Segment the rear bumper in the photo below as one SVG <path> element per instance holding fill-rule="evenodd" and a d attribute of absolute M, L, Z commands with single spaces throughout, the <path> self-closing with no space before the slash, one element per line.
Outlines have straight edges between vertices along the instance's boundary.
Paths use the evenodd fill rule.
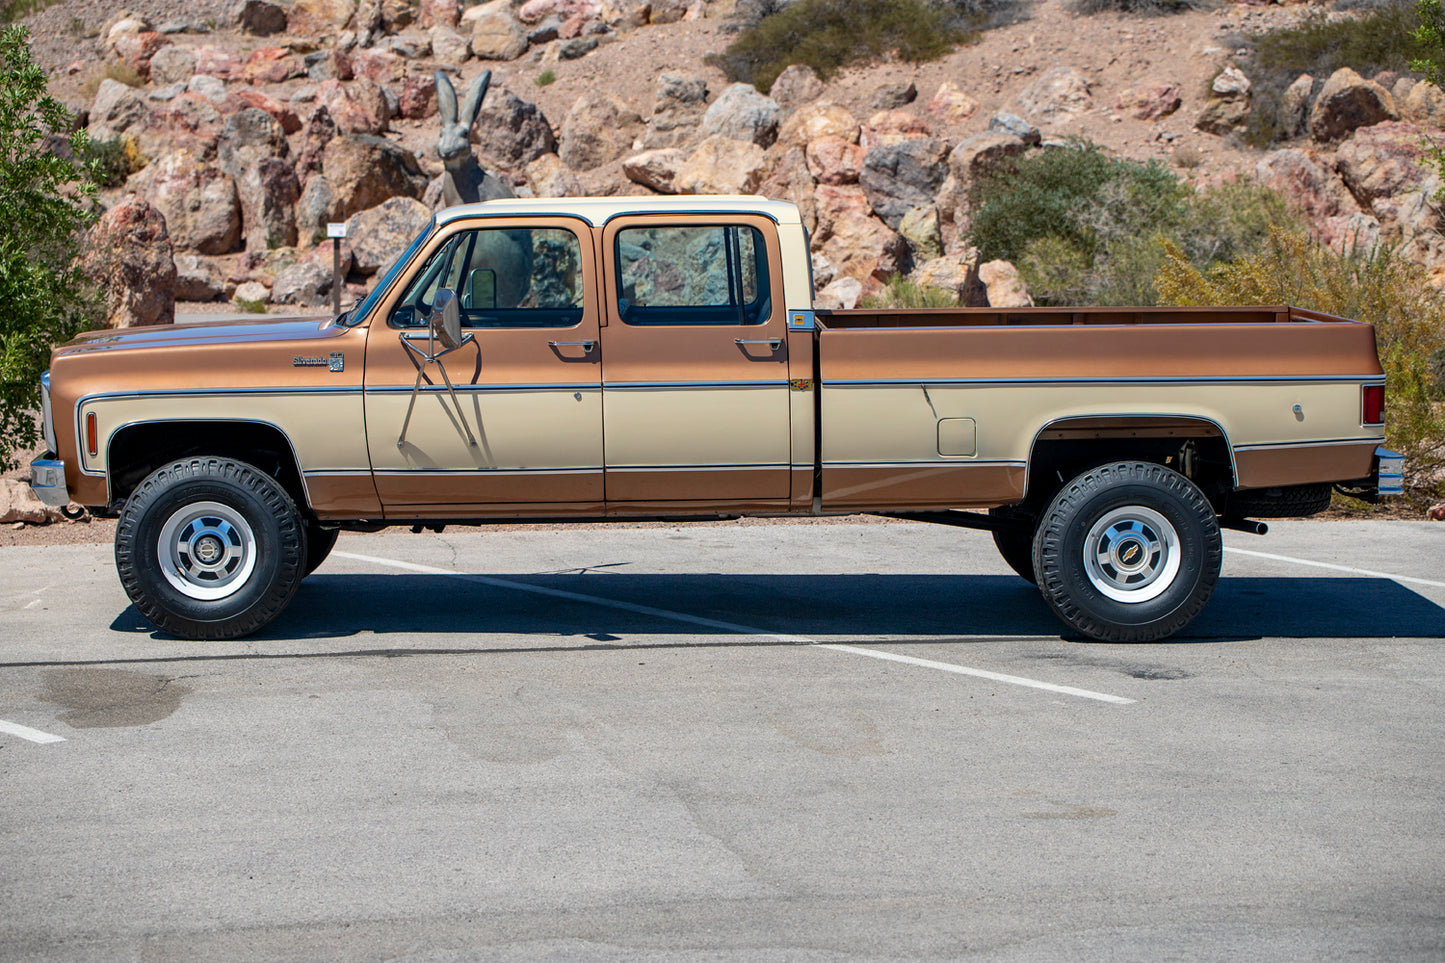
<path fill-rule="evenodd" d="M 47 458 L 38 458 L 31 462 L 31 479 L 30 486 L 40 500 L 49 507 L 65 507 L 70 501 L 65 478 L 65 464 L 63 460 Z"/>
<path fill-rule="evenodd" d="M 1398 496 L 1404 494 L 1404 456 L 1381 446 L 1375 450 L 1375 471 L 1376 491 L 1379 496 Z"/>

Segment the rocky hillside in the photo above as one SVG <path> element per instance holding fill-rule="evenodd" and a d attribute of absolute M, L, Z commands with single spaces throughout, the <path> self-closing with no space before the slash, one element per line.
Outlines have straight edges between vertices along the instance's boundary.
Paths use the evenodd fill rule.
<path fill-rule="evenodd" d="M 361 291 L 444 199 L 443 165 L 436 151 L 448 99 L 432 78 L 440 70 L 463 102 L 471 82 L 488 69 L 493 79 L 469 139 L 482 166 L 519 195 L 754 192 L 796 202 L 809 220 L 823 302 L 846 306 L 900 273 L 956 295 L 1012 304 L 1028 298 L 1006 264 L 983 265 L 963 243 L 969 183 L 983 165 L 1084 136 L 1125 157 L 1163 160 L 1196 184 L 1255 177 L 1286 194 L 1323 239 L 1338 245 L 1384 240 L 1445 276 L 1445 250 L 1431 197 L 1439 181 L 1422 161 L 1423 135 L 1445 124 L 1445 98 L 1435 87 L 1392 75 L 1301 77 L 1279 107 L 1287 147 L 1267 153 L 1244 147 L 1238 135 L 1253 108 L 1247 36 L 1304 16 L 1304 6 L 1228 6 L 1165 17 L 1075 14 L 1063 0 L 1040 0 L 1022 8 L 1022 18 L 933 63 L 884 63 L 845 70 L 824 84 L 806 67 L 789 68 L 765 95 L 729 82 L 703 58 L 727 45 L 731 0 L 502 0 L 464 8 L 455 0 L 140 0 L 122 13 L 95 0 L 64 0 L 28 18 L 36 57 L 51 71 L 53 92 L 79 113 L 95 141 L 111 143 L 135 171 L 108 194 L 95 244 L 135 261 L 131 286 L 111 292 L 113 325 L 169 320 L 175 301 L 309 307 L 330 302 L 331 247 L 317 244 L 329 221 L 349 221 L 347 300 Z"/>

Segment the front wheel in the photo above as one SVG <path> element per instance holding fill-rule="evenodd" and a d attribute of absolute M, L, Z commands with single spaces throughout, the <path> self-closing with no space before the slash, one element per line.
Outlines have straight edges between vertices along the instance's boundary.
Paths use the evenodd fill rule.
<path fill-rule="evenodd" d="M 198 640 L 228 639 L 254 633 L 275 618 L 291 599 L 300 583 L 307 554 L 306 527 L 290 496 L 273 478 L 245 463 L 217 457 L 198 457 L 170 464 L 146 478 L 129 498 L 117 524 L 115 543 L 117 567 L 123 586 L 138 610 L 161 630 L 183 638 Z"/>
<path fill-rule="evenodd" d="M 1062 620 L 1091 639 L 1114 642 L 1141 642 L 1159 640 L 1180 631 L 1198 615 L 1212 594 L 1222 564 L 1222 541 L 1214 509 L 1192 481 L 1163 466 L 1146 462 L 1120 462 L 1099 466 L 1077 476 L 1060 491 L 1042 517 L 1033 542 L 1034 566 L 1044 598 Z"/>

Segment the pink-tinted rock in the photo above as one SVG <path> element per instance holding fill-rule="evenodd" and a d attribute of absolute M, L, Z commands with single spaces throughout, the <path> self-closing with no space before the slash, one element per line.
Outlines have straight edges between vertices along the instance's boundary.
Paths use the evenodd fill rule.
<path fill-rule="evenodd" d="M 789 201 L 797 207 L 804 226 L 810 232 L 815 231 L 817 225 L 814 194 L 818 185 L 809 170 L 804 149 L 791 146 L 782 152 L 769 175 L 758 188 L 759 195 L 772 199 Z"/>
<path fill-rule="evenodd" d="M 793 64 L 782 71 L 769 89 L 769 96 L 787 111 L 819 98 L 823 92 L 824 85 L 813 68 L 800 64 Z"/>
<path fill-rule="evenodd" d="M 198 93 L 186 92 L 152 109 L 145 121 L 145 128 L 141 138 L 141 148 L 152 157 L 174 149 L 187 148 L 200 157 L 215 156 L 218 139 L 225 121 L 224 115 L 209 99 Z"/>
<path fill-rule="evenodd" d="M 1092 106 L 1091 83 L 1082 72 L 1074 68 L 1057 67 L 1050 70 L 1027 87 L 1018 97 L 1018 104 L 1025 116 L 1036 123 L 1047 123 L 1066 115 L 1078 114 Z"/>
<path fill-rule="evenodd" d="M 979 108 L 979 103 L 962 91 L 958 85 L 950 81 L 945 81 L 926 105 L 927 112 L 941 122 L 947 124 L 958 124 L 969 119 Z"/>
<path fill-rule="evenodd" d="M 210 255 L 222 255 L 236 250 L 241 240 L 241 216 L 238 196 L 232 178 L 217 168 L 202 164 L 192 152 L 183 149 L 167 155 L 152 163 L 145 172 L 151 176 L 145 198 L 161 212 L 175 248 Z"/>
<path fill-rule="evenodd" d="M 238 103 L 238 109 L 253 107 L 264 111 L 282 125 L 283 131 L 288 134 L 298 131 L 302 126 L 300 119 L 291 108 L 269 96 L 252 88 L 244 87 L 230 91 L 229 97 Z"/>
<path fill-rule="evenodd" d="M 403 66 L 400 58 L 392 51 L 382 48 L 373 48 L 355 53 L 352 59 L 352 70 L 355 77 L 365 77 L 378 84 L 389 84 L 395 82 L 401 74 Z"/>
<path fill-rule="evenodd" d="M 1309 152 L 1295 149 L 1285 149 L 1273 152 L 1257 163 L 1256 173 L 1261 183 L 1282 194 L 1293 207 L 1313 222 L 1342 214 L 1355 213 L 1360 209 L 1338 176 L 1318 162 L 1317 158 Z"/>
<path fill-rule="evenodd" d="M 777 145 L 781 147 L 804 146 L 817 137 L 832 135 L 840 136 L 854 143 L 859 142 L 860 126 L 858 122 L 845 107 L 832 102 L 818 101 L 797 108 L 785 122 L 779 132 Z"/>
<path fill-rule="evenodd" d="M 283 47 L 266 47 L 254 51 L 248 59 L 241 73 L 243 79 L 252 84 L 278 84 L 305 74 L 305 68 L 302 60 Z"/>
<path fill-rule="evenodd" d="M 357 9 L 357 0 L 294 0 L 288 11 L 288 30 L 293 35 L 307 37 L 333 37 L 348 26 Z"/>
<path fill-rule="evenodd" d="M 84 269 L 104 290 L 106 301 L 106 324 L 112 328 L 174 323 L 176 269 L 171 242 L 163 216 L 155 207 L 131 195 L 107 211 L 90 231 L 82 264 Z"/>
<path fill-rule="evenodd" d="M 208 45 L 196 48 L 195 53 L 196 61 L 195 74 L 215 77 L 225 80 L 239 78 L 244 71 L 245 63 L 238 55 L 231 51 L 217 46 Z"/>
<path fill-rule="evenodd" d="M 661 148 L 640 153 L 627 158 L 622 163 L 622 171 L 628 179 L 660 193 L 675 194 L 677 176 L 688 157 L 688 152 L 677 148 Z"/>
<path fill-rule="evenodd" d="M 417 120 L 425 119 L 436 114 L 438 110 L 435 80 L 428 76 L 409 76 L 404 81 L 398 98 L 399 112 L 402 117 Z"/>
<path fill-rule="evenodd" d="M 148 31 L 120 36 L 116 41 L 115 47 L 126 66 L 133 70 L 141 77 L 148 80 L 150 76 L 150 60 L 159 50 L 171 43 L 169 38 L 157 32 Z"/>
<path fill-rule="evenodd" d="M 986 290 L 988 303 L 992 307 L 1023 307 L 1034 306 L 1025 284 L 1016 267 L 1008 261 L 996 260 L 979 265 L 978 278 Z"/>
<path fill-rule="evenodd" d="M 836 135 L 828 135 L 809 142 L 805 154 L 808 171 L 814 179 L 821 183 L 835 186 L 857 183 L 865 152 L 862 147 Z"/>
<path fill-rule="evenodd" d="M 385 130 L 387 126 L 385 102 L 380 90 L 373 82 L 359 78 L 349 86 L 337 80 L 325 80 L 318 86 L 316 103 L 326 108 L 341 130 L 349 133 L 376 134 Z"/>
<path fill-rule="evenodd" d="M 1421 188 L 1428 173 L 1426 166 L 1427 131 L 1414 125 L 1401 122 L 1387 122 L 1356 130 L 1354 135 L 1340 145 L 1336 155 L 1337 168 L 1353 195 L 1364 207 L 1379 198 L 1392 196 Z"/>
<path fill-rule="evenodd" d="M 751 194 L 757 189 L 767 170 L 767 159 L 765 151 L 755 143 L 733 139 L 719 134 L 704 139 L 690 155 L 677 173 L 675 185 L 679 194 Z"/>
<path fill-rule="evenodd" d="M 876 112 L 861 129 L 859 142 L 865 152 L 881 146 L 897 145 L 909 140 L 933 137 L 932 127 L 923 119 L 910 111 L 898 109 Z"/>
<path fill-rule="evenodd" d="M 1155 120 L 1170 115 L 1179 109 L 1182 104 L 1182 93 L 1178 84 L 1166 83 L 1154 83 L 1124 91 L 1115 100 L 1114 109 L 1125 112 L 1139 120 Z"/>
<path fill-rule="evenodd" d="M 423 30 L 438 26 L 443 26 L 455 29 L 460 21 L 461 8 L 458 0 L 421 0 L 419 20 L 419 25 Z"/>
<path fill-rule="evenodd" d="M 1445 503 L 1441 503 L 1430 507 L 1427 512 L 1427 519 L 1434 521 L 1445 521 Z"/>
<path fill-rule="evenodd" d="M 302 147 L 295 167 L 299 181 L 305 186 L 314 174 L 321 170 L 323 153 L 326 147 L 339 133 L 339 129 L 324 104 L 314 108 L 305 123 L 302 136 Z"/>

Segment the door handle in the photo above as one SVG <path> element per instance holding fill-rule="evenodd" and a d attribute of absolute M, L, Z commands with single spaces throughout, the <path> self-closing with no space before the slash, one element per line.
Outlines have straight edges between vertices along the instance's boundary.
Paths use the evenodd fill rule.
<path fill-rule="evenodd" d="M 591 340 L 583 340 L 581 341 L 547 341 L 549 346 L 555 348 L 566 346 L 579 346 L 583 347 L 585 353 L 589 353 L 594 350 L 597 341 Z"/>
<path fill-rule="evenodd" d="M 734 343 L 738 346 L 767 344 L 774 351 L 781 349 L 782 341 L 779 337 L 769 339 L 734 339 Z"/>

